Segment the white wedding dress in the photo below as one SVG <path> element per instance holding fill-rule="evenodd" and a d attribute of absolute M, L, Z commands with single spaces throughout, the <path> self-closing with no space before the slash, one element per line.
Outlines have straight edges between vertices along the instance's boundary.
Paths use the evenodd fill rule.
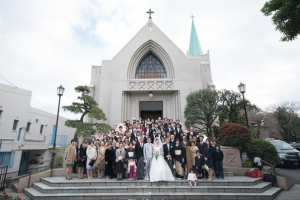
<path fill-rule="evenodd" d="M 163 156 L 163 148 L 160 140 L 160 145 L 158 146 L 153 145 L 153 156 L 151 164 L 150 173 L 150 182 L 167 181 L 174 181 L 174 177 L 168 165 Z M 160 153 L 157 158 L 157 160 L 154 154 L 154 153 L 157 149 Z M 155 140 L 156 141 L 157 137 Z"/>

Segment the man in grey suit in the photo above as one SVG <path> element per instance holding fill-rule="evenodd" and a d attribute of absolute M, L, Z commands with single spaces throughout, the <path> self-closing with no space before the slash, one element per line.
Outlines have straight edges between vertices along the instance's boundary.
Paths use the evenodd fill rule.
<path fill-rule="evenodd" d="M 151 164 L 153 153 L 152 145 L 151 142 L 151 138 L 148 138 L 147 140 L 147 144 L 145 144 L 143 150 L 144 160 L 146 163 L 146 180 L 149 180 L 150 178 L 150 170 Z"/>

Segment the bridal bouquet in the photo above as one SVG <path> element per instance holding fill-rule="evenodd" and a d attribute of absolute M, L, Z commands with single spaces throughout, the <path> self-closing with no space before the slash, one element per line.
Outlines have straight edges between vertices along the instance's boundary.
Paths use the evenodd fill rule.
<path fill-rule="evenodd" d="M 159 150 L 154 150 L 154 155 L 157 161 L 158 155 L 159 157 L 160 151 Z"/>

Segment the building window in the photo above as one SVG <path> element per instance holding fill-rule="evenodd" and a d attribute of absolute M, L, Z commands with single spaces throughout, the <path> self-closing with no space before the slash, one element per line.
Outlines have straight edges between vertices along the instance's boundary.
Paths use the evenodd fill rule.
<path fill-rule="evenodd" d="M 12 167 L 13 165 L 15 153 L 15 151 L 0 151 L 0 166 L 7 166 Z"/>
<path fill-rule="evenodd" d="M 44 125 L 41 125 L 40 128 L 40 134 L 44 133 L 43 132 Z"/>
<path fill-rule="evenodd" d="M 30 130 L 31 123 L 29 122 L 27 122 L 26 131 L 27 132 L 31 131 Z"/>
<path fill-rule="evenodd" d="M 14 120 L 13 126 L 12 130 L 15 131 L 17 130 L 18 121 L 20 120 Z"/>
<path fill-rule="evenodd" d="M 40 120 L 36 119 L 36 123 L 38 123 L 38 121 Z"/>
<path fill-rule="evenodd" d="M 160 60 L 152 54 L 150 53 L 142 60 L 136 72 L 136 78 L 139 79 L 159 79 L 166 78 L 166 72 L 164 67 Z"/>

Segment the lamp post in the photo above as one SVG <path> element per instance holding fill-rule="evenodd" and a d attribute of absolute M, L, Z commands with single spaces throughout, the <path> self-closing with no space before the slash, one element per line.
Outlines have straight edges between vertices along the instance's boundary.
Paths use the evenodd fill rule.
<path fill-rule="evenodd" d="M 56 121 L 55 136 L 54 134 L 53 149 L 51 163 L 51 173 L 50 177 L 52 177 L 52 174 L 54 166 L 54 161 L 56 153 L 55 152 L 56 144 L 56 140 L 58 125 L 59 114 L 60 106 L 61 95 L 62 97 L 65 89 L 62 85 L 58 87 L 57 88 L 57 94 L 59 97 L 58 108 Z"/>
<path fill-rule="evenodd" d="M 244 105 L 245 114 L 247 127 L 249 129 L 248 119 L 247 115 L 246 104 L 244 96 L 244 94 L 246 91 L 246 85 L 241 82 L 238 86 L 239 92 L 242 93 Z"/>

